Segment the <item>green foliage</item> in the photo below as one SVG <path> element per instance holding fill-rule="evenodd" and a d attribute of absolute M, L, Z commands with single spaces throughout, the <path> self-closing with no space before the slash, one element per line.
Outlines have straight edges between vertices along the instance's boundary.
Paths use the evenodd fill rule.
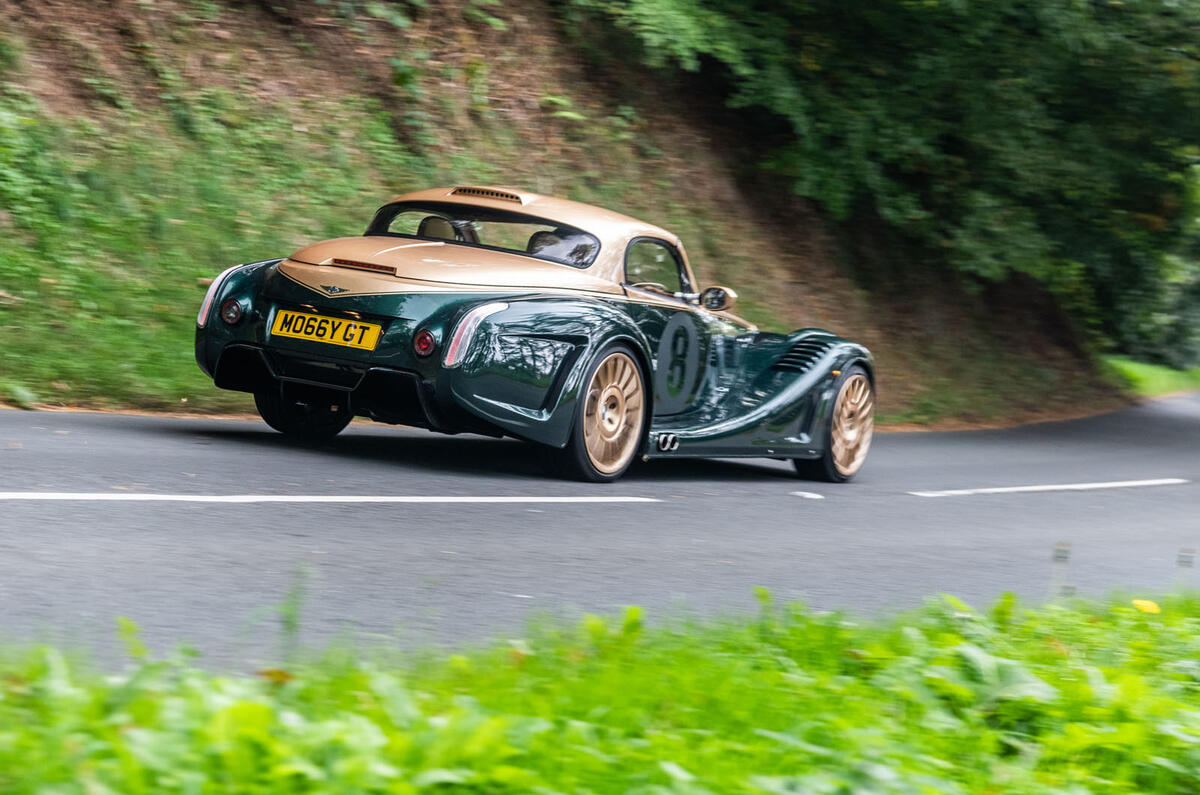
<path fill-rule="evenodd" d="M 1182 240 L 1171 253 L 1155 261 L 1157 278 L 1143 289 L 1139 298 L 1122 317 L 1126 351 L 1139 358 L 1178 368 L 1200 365 L 1200 216 L 1196 216 L 1185 226 Z M 1200 167 L 1193 167 L 1186 183 L 1193 202 L 1200 201 Z"/>
<path fill-rule="evenodd" d="M 1194 792 L 1200 785 L 1200 600 L 1175 596 L 1162 604 L 1084 603 L 1025 611 L 1006 598 L 986 616 L 947 596 L 915 614 L 871 626 L 768 600 L 757 619 L 647 629 L 636 608 L 611 621 L 592 616 L 575 629 L 542 628 L 528 637 L 477 652 L 403 662 L 338 650 L 318 662 L 263 670 L 256 676 L 210 674 L 192 667 L 185 653 L 161 662 L 148 657 L 131 622 L 121 622 L 133 659 L 124 674 L 101 675 L 50 647 L 0 653 L 0 790 L 9 793 L 341 793 L 485 792 L 490 793 L 832 793 L 1021 795 Z"/>
<path fill-rule="evenodd" d="M 554 95 L 546 95 L 541 98 L 542 106 L 551 118 L 561 119 L 570 122 L 584 123 L 588 121 L 587 117 L 576 108 L 570 98 Z"/>
<path fill-rule="evenodd" d="M 919 256 L 941 260 L 972 279 L 999 280 L 1014 272 L 1030 274 L 1060 293 L 1064 301 L 1128 351 L 1140 347 L 1158 355 L 1200 357 L 1197 288 L 1175 313 L 1190 344 L 1162 331 L 1164 294 L 1179 276 L 1180 262 L 1171 260 L 1196 213 L 1197 197 L 1185 178 L 1200 144 L 1200 6 L 1168 0 L 1128 2 L 992 2 L 877 0 L 569 0 L 569 30 L 589 31 L 599 21 L 631 34 L 646 65 L 701 71 L 729 106 L 740 109 L 748 133 L 771 146 L 763 165 L 789 179 L 797 193 L 817 200 L 851 227 L 877 217 L 918 246 Z"/>
<path fill-rule="evenodd" d="M 0 35 L 0 75 L 17 67 L 21 60 L 21 48 L 9 38 L 5 36 Z"/>
<path fill-rule="evenodd" d="M 220 18 L 222 9 L 221 4 L 213 0 L 190 0 L 187 4 L 191 12 L 190 16 L 201 21 L 214 21 Z"/>
<path fill-rule="evenodd" d="M 500 31 L 507 30 L 507 23 L 489 10 L 502 5 L 501 0 L 466 0 L 466 7 L 464 11 L 464 17 L 469 20 L 485 24 L 494 29 Z"/>
<path fill-rule="evenodd" d="M 267 110 L 220 89 L 192 89 L 166 66 L 158 73 L 171 88 L 166 114 L 127 111 L 104 123 L 52 121 L 27 94 L 8 86 L 0 95 L 0 320 L 5 344 L 0 347 L 0 372 L 10 381 L 5 397 L 22 404 L 34 390 L 42 400 L 75 400 L 98 396 L 114 404 L 205 409 L 245 407 L 244 397 L 216 392 L 191 360 L 195 312 L 204 291 L 199 281 L 231 264 L 280 255 L 314 239 L 361 233 L 376 198 L 437 182 L 438 167 L 399 146 L 388 118 L 373 101 L 350 97 L 335 105 L 308 104 Z"/>
<path fill-rule="evenodd" d="M 19 384 L 0 381 L 0 398 L 6 399 L 19 408 L 31 410 L 36 408 L 37 400 L 37 396 L 29 389 Z"/>
<path fill-rule="evenodd" d="M 399 4 L 378 2 L 370 2 L 366 4 L 366 12 L 373 17 L 387 22 L 397 28 L 403 29 L 411 26 L 411 20 Z"/>
<path fill-rule="evenodd" d="M 1140 395 L 1151 397 L 1178 392 L 1200 390 L 1200 367 L 1182 370 L 1132 360 L 1127 358 L 1112 356 L 1104 360 L 1120 379 Z"/>

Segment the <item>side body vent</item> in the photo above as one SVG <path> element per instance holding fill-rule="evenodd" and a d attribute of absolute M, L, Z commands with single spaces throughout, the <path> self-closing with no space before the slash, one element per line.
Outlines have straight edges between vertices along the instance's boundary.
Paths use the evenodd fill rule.
<path fill-rule="evenodd" d="M 772 369 L 801 373 L 806 372 L 818 363 L 825 354 L 834 346 L 829 340 L 808 338 L 796 342 L 786 354 L 772 366 Z"/>
<path fill-rule="evenodd" d="M 476 187 L 457 187 L 451 191 L 451 195 L 460 195 L 516 202 L 522 204 L 524 203 L 521 197 L 516 193 L 488 188 Z"/>

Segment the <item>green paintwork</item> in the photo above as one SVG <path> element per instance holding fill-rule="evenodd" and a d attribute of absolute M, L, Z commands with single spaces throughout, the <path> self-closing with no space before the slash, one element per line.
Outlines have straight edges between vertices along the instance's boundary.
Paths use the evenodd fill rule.
<path fill-rule="evenodd" d="M 557 447 L 565 445 L 575 416 L 586 368 L 599 351 L 615 343 L 630 347 L 640 361 L 655 405 L 643 453 L 646 457 L 739 456 L 815 457 L 820 455 L 832 399 L 833 371 L 858 363 L 872 371 L 871 355 L 861 346 L 813 328 L 786 335 L 759 333 L 680 301 L 677 307 L 636 300 L 638 296 L 569 295 L 506 291 L 390 294 L 333 298 L 322 296 L 276 273 L 275 260 L 235 270 L 221 286 L 206 327 L 196 329 L 196 358 L 205 373 L 216 374 L 223 351 L 236 351 L 221 368 L 219 383 L 242 389 L 262 388 L 262 381 L 240 383 L 237 368 L 266 356 L 274 375 L 303 389 L 321 383 L 341 389 L 353 411 L 387 421 L 417 422 L 448 433 L 466 430 L 514 436 Z M 353 313 L 385 327 L 377 349 L 369 351 L 268 335 L 276 310 L 306 309 L 341 318 Z M 486 318 L 480 325 L 462 362 L 454 369 L 441 366 L 445 344 L 460 317 L 472 307 L 498 300 L 509 307 Z M 398 400 L 414 384 L 423 408 L 415 421 L 385 406 L 393 388 Z M 811 366 L 780 370 L 778 362 L 798 343 L 818 351 Z M 240 301 L 246 314 L 238 325 L 228 326 L 216 316 L 221 303 L 232 298 Z M 438 340 L 435 355 L 422 359 L 413 352 L 412 337 L 425 328 Z M 392 379 L 385 388 L 354 388 L 370 367 Z M 678 449 L 661 453 L 655 443 L 660 433 L 678 436 Z"/>

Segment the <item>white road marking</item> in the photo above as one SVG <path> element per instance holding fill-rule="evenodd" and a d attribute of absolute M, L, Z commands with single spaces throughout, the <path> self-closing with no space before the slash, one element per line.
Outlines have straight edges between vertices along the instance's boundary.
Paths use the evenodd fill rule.
<path fill-rule="evenodd" d="M 1148 480 L 1039 485 L 932 491 L 910 491 L 910 495 L 922 497 L 944 497 L 1034 492 L 1075 491 L 1133 488 L 1185 484 L 1191 481 L 1178 478 L 1161 478 Z"/>
<path fill-rule="evenodd" d="M 790 495 L 806 499 L 815 500 L 820 500 L 825 498 L 824 495 L 812 492 L 802 491 L 793 491 Z"/>
<path fill-rule="evenodd" d="M 450 496 L 406 495 L 217 495 L 87 492 L 0 492 L 0 501 L 95 501 L 150 502 L 225 503 L 483 503 L 654 503 L 662 501 L 657 498 L 625 496 L 503 496 L 457 495 Z"/>

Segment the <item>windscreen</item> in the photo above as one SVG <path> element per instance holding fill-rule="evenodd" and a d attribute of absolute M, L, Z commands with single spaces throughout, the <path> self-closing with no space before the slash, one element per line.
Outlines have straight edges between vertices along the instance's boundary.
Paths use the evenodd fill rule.
<path fill-rule="evenodd" d="M 367 231 L 366 235 L 389 235 L 475 246 L 530 256 L 578 268 L 590 267 L 599 252 L 600 244 L 595 236 L 574 227 L 516 212 L 452 203 L 426 202 L 419 203 L 403 202 L 385 206 L 376 215 Z"/>

